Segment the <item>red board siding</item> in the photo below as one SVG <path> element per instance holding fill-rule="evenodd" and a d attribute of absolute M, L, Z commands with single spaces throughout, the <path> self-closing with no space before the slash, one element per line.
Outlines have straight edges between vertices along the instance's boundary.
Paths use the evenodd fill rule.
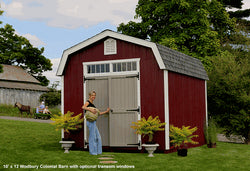
<path fill-rule="evenodd" d="M 156 61 L 151 49 L 123 41 L 117 40 L 117 55 L 104 55 L 104 46 L 103 41 L 98 42 L 91 46 L 86 48 L 83 50 L 71 55 L 68 62 L 64 72 L 64 108 L 65 112 L 69 110 L 77 113 L 81 113 L 82 111 L 81 107 L 83 103 L 83 62 L 99 61 L 112 60 L 127 59 L 136 58 L 140 58 L 140 73 L 141 95 L 141 117 L 155 116 L 159 116 L 162 122 L 164 122 L 164 97 L 163 70 L 160 69 Z M 164 131 L 155 134 L 155 141 L 160 144 L 160 149 L 163 150 L 165 149 L 165 144 Z M 76 142 L 77 147 L 83 148 L 83 131 L 81 131 L 78 136 L 76 135 L 73 137 Z M 143 142 L 147 141 L 143 138 Z"/>
<path fill-rule="evenodd" d="M 198 130 L 194 133 L 200 136 L 195 140 L 199 141 L 199 145 L 203 145 L 205 142 L 203 131 L 203 125 L 205 122 L 206 117 L 205 86 L 205 81 L 191 77 L 171 72 L 170 71 L 168 76 L 169 88 L 169 123 L 175 126 L 180 127 L 184 125 L 193 127 L 197 126 Z"/>

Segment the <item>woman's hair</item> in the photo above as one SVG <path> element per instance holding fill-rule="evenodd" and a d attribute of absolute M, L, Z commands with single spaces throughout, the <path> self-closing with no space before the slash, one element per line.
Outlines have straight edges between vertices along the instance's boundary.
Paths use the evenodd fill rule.
<path fill-rule="evenodd" d="M 89 96 L 90 96 L 95 93 L 95 94 L 97 93 L 93 90 L 89 92 Z"/>

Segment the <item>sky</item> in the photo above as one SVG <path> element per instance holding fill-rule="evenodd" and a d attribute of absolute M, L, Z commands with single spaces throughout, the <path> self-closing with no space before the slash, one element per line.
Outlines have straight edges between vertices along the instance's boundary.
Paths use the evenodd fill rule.
<path fill-rule="evenodd" d="M 56 81 L 60 81 L 60 77 L 55 76 L 63 51 L 69 48 L 76 44 L 85 40 L 101 32 L 106 29 L 116 31 L 120 23 L 126 23 L 129 21 L 134 20 L 135 10 L 138 0 L 0 0 L 0 9 L 4 11 L 4 12 L 0 19 L 3 23 L 0 27 L 8 23 L 13 26 L 17 34 L 26 37 L 34 46 L 40 48 L 44 46 L 45 50 L 43 54 L 45 57 L 50 59 L 53 65 L 53 70 L 43 74 L 50 80 L 50 84 Z M 244 0 L 243 10 L 244 9 L 250 8 L 250 0 Z"/>

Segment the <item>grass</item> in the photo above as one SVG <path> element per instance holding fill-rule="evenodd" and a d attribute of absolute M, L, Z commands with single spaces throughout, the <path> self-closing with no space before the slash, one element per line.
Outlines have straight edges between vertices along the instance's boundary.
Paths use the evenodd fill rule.
<path fill-rule="evenodd" d="M 17 108 L 12 105 L 0 104 L 0 116 L 13 116 L 18 117 L 20 116 L 20 112 L 19 112 L 18 108 Z M 60 111 L 61 110 L 55 107 L 52 108 L 49 108 L 49 110 L 53 113 L 51 114 L 56 114 L 58 115 Z M 30 115 L 29 115 L 25 112 L 24 111 L 22 117 L 30 117 Z M 35 109 L 33 109 L 33 113 L 35 113 Z"/>
<path fill-rule="evenodd" d="M 93 166 L 98 168 L 87 170 L 125 170 L 116 168 L 120 165 L 125 166 L 134 166 L 134 169 L 124 169 L 127 170 L 194 170 L 226 170 L 248 170 L 250 166 L 249 162 L 250 150 L 250 145 L 217 142 L 217 148 L 213 149 L 210 149 L 205 146 L 189 149 L 188 150 L 188 157 L 178 157 L 176 153 L 164 154 L 154 154 L 155 158 L 149 158 L 146 153 L 122 153 L 106 152 L 103 154 L 114 155 L 114 160 L 119 162 L 116 164 L 100 164 L 98 158 L 101 156 L 92 156 L 86 151 L 71 151 L 67 154 L 64 153 L 59 144 L 60 138 L 60 131 L 56 132 L 54 126 L 50 124 L 44 123 L 31 122 L 7 120 L 0 119 L 0 135 L 1 139 L 0 144 L 0 170 L 6 170 L 3 165 L 7 165 L 10 167 L 16 165 L 20 167 L 20 165 L 56 165 L 58 168 L 60 164 L 68 166 L 75 165 L 79 169 L 60 169 L 63 170 L 83 170 L 80 168 L 85 166 L 89 167 Z M 117 167 L 114 169 L 103 169 L 99 168 L 98 165 L 103 167 Z M 37 170 L 35 169 L 23 169 L 26 170 Z M 44 170 L 53 170 L 51 169 L 41 169 Z"/>

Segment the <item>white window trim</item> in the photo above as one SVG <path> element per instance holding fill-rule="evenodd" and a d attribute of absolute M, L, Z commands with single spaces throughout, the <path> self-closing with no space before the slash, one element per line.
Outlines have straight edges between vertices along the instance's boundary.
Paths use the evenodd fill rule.
<path fill-rule="evenodd" d="M 89 62 L 85 62 L 81 63 L 83 64 L 84 77 L 88 78 L 89 77 L 95 77 L 110 76 L 114 76 L 129 75 L 133 75 L 138 74 L 140 69 L 139 64 L 140 58 L 133 58 L 135 59 L 130 59 L 116 60 L 100 61 Z M 125 62 L 136 62 L 137 67 L 136 70 L 132 71 L 125 71 L 117 72 L 113 72 L 113 64 L 116 63 L 122 63 Z M 87 70 L 87 66 L 90 65 L 96 65 L 99 64 L 110 64 L 110 72 L 98 73 L 88 73 Z"/>

